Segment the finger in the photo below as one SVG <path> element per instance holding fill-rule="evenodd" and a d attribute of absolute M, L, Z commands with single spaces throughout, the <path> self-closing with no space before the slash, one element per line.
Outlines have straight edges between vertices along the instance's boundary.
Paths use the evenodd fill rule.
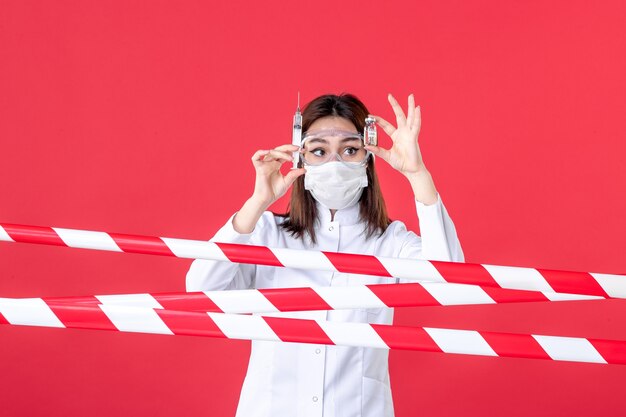
<path fill-rule="evenodd" d="M 299 169 L 294 169 L 289 171 L 284 177 L 287 187 L 291 186 L 296 179 L 305 173 L 305 169 L 303 168 L 297 168 Z"/>
<path fill-rule="evenodd" d="M 407 120 L 407 124 L 410 126 L 414 125 L 413 124 L 415 113 L 415 104 L 414 95 L 410 94 L 408 98 L 408 103 Z"/>
<path fill-rule="evenodd" d="M 396 116 L 397 123 L 399 128 L 405 125 L 406 123 L 406 117 L 401 107 L 395 98 L 390 94 L 389 93 L 388 98 L 388 99 Z"/>
<path fill-rule="evenodd" d="M 388 164 L 389 162 L 389 158 L 391 153 L 390 150 L 386 149 L 382 147 L 368 145 L 364 147 L 371 152 L 376 156 L 381 158 L 387 162 Z"/>
<path fill-rule="evenodd" d="M 381 117 L 373 115 L 372 115 L 376 120 L 376 121 L 386 134 L 390 136 L 390 137 L 395 133 L 396 129 L 394 126 Z"/>
<path fill-rule="evenodd" d="M 261 161 L 257 161 L 257 163 L 265 163 L 280 162 L 281 166 L 284 163 L 293 161 L 292 160 L 292 158 L 279 157 L 279 156 L 266 155 L 266 156 L 261 159 Z"/>
<path fill-rule="evenodd" d="M 259 150 L 255 152 L 251 158 L 252 161 L 260 161 L 261 159 L 262 158 L 269 153 L 269 150 Z"/>
<path fill-rule="evenodd" d="M 269 156 L 270 150 L 259 150 L 253 155 L 252 160 L 253 165 L 257 168 L 261 167 L 264 163 L 273 161 L 274 159 Z M 271 159 L 268 161 L 267 157 Z"/>
<path fill-rule="evenodd" d="M 299 146 L 290 144 L 283 144 L 285 145 L 281 145 L 275 148 L 274 149 L 278 151 L 289 152 L 294 152 L 299 150 L 300 148 Z"/>
<path fill-rule="evenodd" d="M 285 163 L 291 162 L 292 161 L 284 158 L 280 158 L 274 157 L 268 155 L 261 161 L 259 162 L 264 163 L 279 162 L 281 165 Z"/>
<path fill-rule="evenodd" d="M 273 160 L 279 160 L 292 161 L 293 159 L 291 153 L 275 150 L 269 150 L 268 154 L 263 158 L 264 161 L 269 162 Z"/>
<path fill-rule="evenodd" d="M 411 129 L 417 131 L 418 133 L 421 127 L 421 109 L 419 105 L 415 110 L 415 115 L 411 125 Z"/>

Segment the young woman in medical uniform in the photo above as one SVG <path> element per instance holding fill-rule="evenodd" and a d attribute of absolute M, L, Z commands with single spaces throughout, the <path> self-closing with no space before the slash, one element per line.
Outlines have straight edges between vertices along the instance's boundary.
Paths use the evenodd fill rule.
<path fill-rule="evenodd" d="M 303 111 L 303 141 L 300 151 L 301 167 L 283 175 L 280 170 L 283 163 L 292 163 L 292 153 L 299 150 L 297 146 L 282 145 L 270 150 L 258 150 L 251 159 L 257 174 L 253 194 L 213 237 L 214 241 L 290 248 L 365 254 L 381 256 L 464 262 L 464 256 L 454 227 L 423 161 L 418 144 L 420 125 L 420 108 L 415 106 L 413 95 L 409 96 L 407 114 L 390 94 L 389 101 L 395 114 L 397 127 L 376 116 L 377 123 L 392 139 L 391 149 L 363 145 L 362 135 L 368 110 L 354 95 L 323 95 L 310 102 Z M 253 341 L 250 360 L 237 411 L 239 417 L 268 417 L 291 416 L 339 417 L 394 416 L 388 369 L 388 351 L 381 349 L 257 341 Z M 345 286 L 391 282 L 380 277 L 246 265 L 196 259 L 187 274 L 187 291 L 318 286 Z M 372 153 L 389 164 L 410 182 L 414 195 L 407 203 L 415 204 L 422 236 L 407 230 L 402 222 L 389 220 L 379 186 Z M 280 313 L 275 316 L 350 322 L 392 324 L 393 309 L 366 309 Z M 286 215 L 276 215 L 266 210 L 292 187 L 289 211 Z"/>

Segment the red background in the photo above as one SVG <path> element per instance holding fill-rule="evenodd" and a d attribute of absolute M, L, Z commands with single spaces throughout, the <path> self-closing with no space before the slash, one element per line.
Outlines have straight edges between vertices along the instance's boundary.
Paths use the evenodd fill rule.
<path fill-rule="evenodd" d="M 390 91 L 403 101 L 412 91 L 422 108 L 421 148 L 428 168 L 456 225 L 468 262 L 625 274 L 623 253 L 626 209 L 624 155 L 626 96 L 626 5 L 621 1 L 502 2 L 498 1 L 305 2 L 53 1 L 0 1 L 0 221 L 207 240 L 249 196 L 254 178 L 249 158 L 255 150 L 289 142 L 297 90 L 305 102 L 322 93 L 354 92 L 376 113 L 393 120 L 385 95 Z M 0 332 L 0 416 L 43 415 L 233 416 L 250 349 L 247 342 L 178 337 L 2 326 Z M 622 415 L 625 367 L 393 351 L 390 362 L 397 417 L 417 415 Z M 183 290 L 187 260 L 6 243 L 0 245 L 0 295 L 8 297 L 52 296 Z M 397 323 L 457 328 L 626 339 L 626 302 L 613 301 L 406 309 L 397 311 Z M 410 187 L 382 162 L 378 167 L 391 216 L 417 228 Z"/>

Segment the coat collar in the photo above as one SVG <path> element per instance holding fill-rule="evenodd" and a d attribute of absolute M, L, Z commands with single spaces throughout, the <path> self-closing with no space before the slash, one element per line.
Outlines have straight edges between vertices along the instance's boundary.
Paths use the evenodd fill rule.
<path fill-rule="evenodd" d="M 358 202 L 348 207 L 337 211 L 336 211 L 333 222 L 340 223 L 338 224 L 348 226 L 357 224 L 361 222 L 360 215 L 360 204 Z M 318 218 L 322 226 L 331 222 L 331 214 L 330 210 L 318 202 L 316 202 L 318 213 Z"/>

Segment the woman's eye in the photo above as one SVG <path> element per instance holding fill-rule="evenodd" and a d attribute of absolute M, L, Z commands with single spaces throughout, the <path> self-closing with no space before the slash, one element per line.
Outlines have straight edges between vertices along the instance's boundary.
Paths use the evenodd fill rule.
<path fill-rule="evenodd" d="M 355 155 L 358 151 L 357 149 L 353 147 L 349 147 L 344 150 L 344 153 L 348 155 Z"/>
<path fill-rule="evenodd" d="M 324 156 L 325 152 L 323 149 L 318 148 L 311 151 L 312 154 L 319 157 Z"/>

